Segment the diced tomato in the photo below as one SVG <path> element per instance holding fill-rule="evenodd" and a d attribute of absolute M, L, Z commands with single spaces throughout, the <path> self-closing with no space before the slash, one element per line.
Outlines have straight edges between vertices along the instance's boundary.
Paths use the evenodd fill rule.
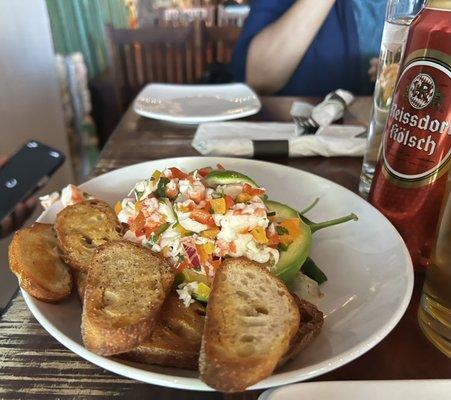
<path fill-rule="evenodd" d="M 145 227 L 143 230 L 144 233 L 146 237 L 146 239 L 149 239 L 153 231 L 150 227 Z"/>
<path fill-rule="evenodd" d="M 146 220 L 145 219 L 144 214 L 140 211 L 130 226 L 130 230 L 136 232 L 140 231 L 144 228 Z"/>
<path fill-rule="evenodd" d="M 211 206 L 209 202 L 204 200 L 201 200 L 197 205 L 196 209 L 204 211 L 210 213 Z"/>
<path fill-rule="evenodd" d="M 232 208 L 234 204 L 234 200 L 233 199 L 230 195 L 226 195 L 225 197 L 226 207 L 227 209 L 231 209 Z"/>
<path fill-rule="evenodd" d="M 217 164 L 217 169 L 221 170 L 225 170 L 224 166 L 220 163 Z"/>
<path fill-rule="evenodd" d="M 214 220 L 211 214 L 207 211 L 200 209 L 196 209 L 192 211 L 191 210 L 190 216 L 192 219 L 202 224 L 205 224 L 210 226 L 215 225 Z"/>
<path fill-rule="evenodd" d="M 175 178 L 182 179 L 186 179 L 188 175 L 189 174 L 187 174 L 179 169 L 175 167 L 171 167 L 169 168 L 172 174 L 172 177 Z"/>
<path fill-rule="evenodd" d="M 143 234 L 145 235 L 148 240 L 152 234 L 152 233 L 156 231 L 156 227 L 154 226 L 147 226 L 142 229 Z"/>
<path fill-rule="evenodd" d="M 259 196 L 264 194 L 265 192 L 265 190 L 260 188 L 254 188 L 248 184 L 246 182 L 243 186 L 243 192 L 248 194 L 251 196 Z"/>
<path fill-rule="evenodd" d="M 162 224 L 161 223 L 156 221 L 152 221 L 146 220 L 145 222 L 145 226 L 141 229 L 140 233 L 145 235 L 148 240 L 152 234 L 153 233 L 157 231 L 158 229 Z"/>
<path fill-rule="evenodd" d="M 212 170 L 212 168 L 210 167 L 205 167 L 200 169 L 199 168 L 198 172 L 200 176 L 204 177 L 208 175 Z"/>
<path fill-rule="evenodd" d="M 213 260 L 211 263 L 212 266 L 216 269 L 218 269 L 220 267 L 221 263 L 221 259 L 216 259 L 218 260 Z"/>
<path fill-rule="evenodd" d="M 279 235 L 276 234 L 270 235 L 267 232 L 268 241 L 267 245 L 271 247 L 278 247 L 276 246 L 280 243 L 280 239 Z"/>
<path fill-rule="evenodd" d="M 72 185 L 71 186 L 72 191 L 71 195 L 71 199 L 73 204 L 78 203 L 84 201 L 85 199 L 83 195 L 83 192 L 79 190 L 76 186 Z"/>
<path fill-rule="evenodd" d="M 185 269 L 190 268 L 190 265 L 188 261 L 187 260 L 183 260 L 183 261 L 177 264 L 176 268 L 176 272 L 179 273 L 183 271 Z"/>

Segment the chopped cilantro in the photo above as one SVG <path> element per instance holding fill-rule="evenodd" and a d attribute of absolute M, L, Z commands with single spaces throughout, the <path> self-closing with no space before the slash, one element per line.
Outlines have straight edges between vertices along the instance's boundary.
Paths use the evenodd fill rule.
<path fill-rule="evenodd" d="M 143 194 L 145 192 L 143 191 L 139 191 L 135 189 L 134 192 L 136 199 L 137 200 L 139 200 Z"/>
<path fill-rule="evenodd" d="M 156 191 L 155 192 L 155 196 L 158 198 L 162 198 L 167 197 L 165 192 L 166 186 L 170 181 L 169 179 L 165 177 L 161 177 L 159 180 Z"/>
<path fill-rule="evenodd" d="M 281 226 L 276 226 L 275 229 L 278 235 L 288 235 L 289 233 L 288 231 L 285 227 Z"/>
<path fill-rule="evenodd" d="M 277 249 L 278 247 L 278 250 L 282 252 L 282 251 L 286 251 L 288 248 L 288 246 L 281 243 L 279 243 Z"/>

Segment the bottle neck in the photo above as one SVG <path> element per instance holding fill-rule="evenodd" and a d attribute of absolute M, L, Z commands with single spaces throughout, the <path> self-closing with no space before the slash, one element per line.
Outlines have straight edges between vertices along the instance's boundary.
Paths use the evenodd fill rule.
<path fill-rule="evenodd" d="M 426 7 L 426 8 L 430 8 L 447 10 L 451 10 L 451 0 L 427 0 Z"/>

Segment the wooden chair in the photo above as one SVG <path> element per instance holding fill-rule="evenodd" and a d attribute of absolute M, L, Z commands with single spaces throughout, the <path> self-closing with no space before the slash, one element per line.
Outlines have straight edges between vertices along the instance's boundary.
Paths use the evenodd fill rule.
<path fill-rule="evenodd" d="M 208 25 L 213 25 L 215 18 L 215 6 L 202 6 L 204 7 L 174 8 L 160 8 L 156 10 L 156 17 L 155 21 L 157 25 L 164 26 L 185 26 L 198 21 L 204 21 Z"/>
<path fill-rule="evenodd" d="M 153 26 L 140 29 L 117 29 L 107 26 L 106 31 L 108 38 L 114 84 L 120 112 L 124 111 L 129 104 L 145 84 L 152 82 L 179 83 L 195 83 L 200 77 L 201 71 L 195 67 L 196 59 L 193 26 L 183 27 L 167 27 Z"/>
<path fill-rule="evenodd" d="M 218 5 L 217 10 L 217 26 L 230 26 L 243 27 L 244 22 L 248 15 L 250 10 L 250 6 L 248 5 L 226 6 L 222 5 Z"/>
<path fill-rule="evenodd" d="M 241 32 L 241 28 L 234 26 L 206 26 L 206 24 L 202 23 L 201 28 L 201 36 L 203 59 L 205 65 L 218 64 L 227 64 L 231 61 L 233 50 Z"/>

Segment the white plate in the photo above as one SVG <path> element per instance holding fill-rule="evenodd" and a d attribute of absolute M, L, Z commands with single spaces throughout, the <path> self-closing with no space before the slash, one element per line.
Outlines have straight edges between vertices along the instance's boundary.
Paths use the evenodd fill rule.
<path fill-rule="evenodd" d="M 234 84 L 212 85 L 182 85 L 160 84 L 149 84 L 138 95 L 134 103 L 134 111 L 142 116 L 171 122 L 189 124 L 197 124 L 205 122 L 211 122 L 224 121 L 241 118 L 255 114 L 260 110 L 261 104 L 256 94 L 246 85 L 239 83 Z"/>
<path fill-rule="evenodd" d="M 310 347 L 276 373 L 251 388 L 260 389 L 291 383 L 311 378 L 332 370 L 356 358 L 370 349 L 383 339 L 395 326 L 407 307 L 413 287 L 413 270 L 408 252 L 400 236 L 387 219 L 368 203 L 352 192 L 332 182 L 312 174 L 284 166 L 253 160 L 212 157 L 188 157 L 152 161 L 123 168 L 95 178 L 80 186 L 86 191 L 112 204 L 125 196 L 137 180 L 148 178 L 152 171 L 170 166 L 175 166 L 189 170 L 220 162 L 227 168 L 246 173 L 267 189 L 270 198 L 284 202 L 298 208 L 304 207 L 316 197 L 321 197 L 320 203 L 307 215 L 312 219 L 320 221 L 354 212 L 359 216 L 359 221 L 317 232 L 312 247 L 312 257 L 325 271 L 329 279 L 322 287 L 325 296 L 318 306 L 326 315 L 323 331 Z M 106 369 L 127 377 L 157 385 L 194 390 L 212 390 L 199 380 L 196 373 L 180 369 L 141 365 L 96 355 L 83 348 L 80 333 L 80 321 L 81 307 L 75 295 L 69 300 L 57 305 L 43 303 L 23 293 L 30 310 L 45 329 L 65 346 L 82 357 Z M 55 203 L 48 211 L 42 214 L 38 221 L 52 223 L 61 205 Z"/>
<path fill-rule="evenodd" d="M 260 395 L 259 400 L 295 400 L 304 399 L 327 400 L 333 399 L 338 400 L 363 399 L 368 400 L 393 399 L 400 400 L 448 400 L 451 392 L 451 380 L 430 380 L 403 380 L 381 381 L 345 381 L 323 382 L 313 382 L 291 385 L 266 391 Z"/>

